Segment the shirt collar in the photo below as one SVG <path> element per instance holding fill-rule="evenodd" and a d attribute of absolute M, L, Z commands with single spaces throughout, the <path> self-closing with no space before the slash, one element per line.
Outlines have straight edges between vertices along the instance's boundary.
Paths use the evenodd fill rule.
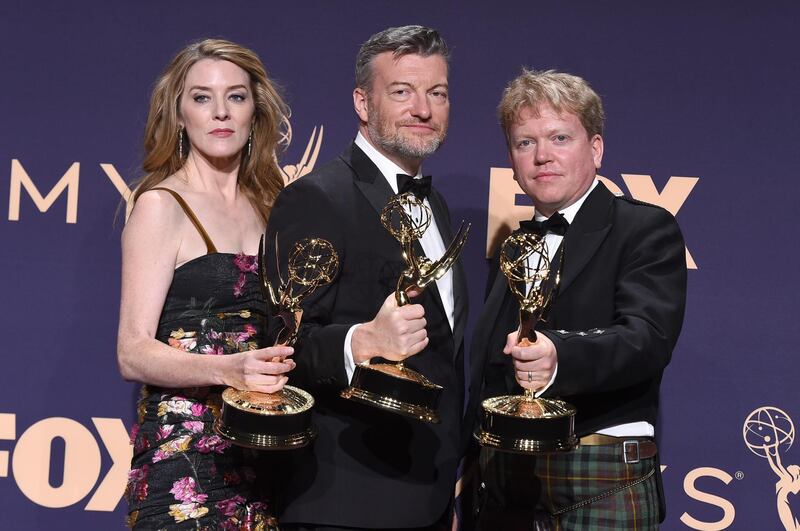
<path fill-rule="evenodd" d="M 586 192 L 576 201 L 572 204 L 558 211 L 563 215 L 567 222 L 571 224 L 580 208 L 593 189 L 597 186 L 598 182 L 596 177 L 593 182 Z M 547 218 L 547 217 L 536 212 L 534 218 L 537 221 L 542 221 Z"/>
<path fill-rule="evenodd" d="M 396 164 L 376 149 L 359 131 L 355 139 L 355 143 L 378 168 L 381 173 L 387 181 L 395 194 L 398 192 L 397 174 L 405 174 L 406 172 Z M 422 176 L 421 169 L 414 178 L 419 178 Z"/>

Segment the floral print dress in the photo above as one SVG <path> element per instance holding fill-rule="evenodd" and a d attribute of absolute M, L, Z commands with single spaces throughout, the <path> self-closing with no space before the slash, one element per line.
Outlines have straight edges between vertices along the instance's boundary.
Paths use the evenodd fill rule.
<path fill-rule="evenodd" d="M 130 509 L 128 523 L 135 529 L 267 530 L 277 528 L 268 504 L 268 482 L 258 474 L 266 457 L 261 453 L 235 446 L 213 432 L 213 423 L 220 415 L 222 387 L 173 389 L 144 385 L 137 407 L 138 419 L 131 432 L 134 451 L 126 494 Z M 265 304 L 260 294 L 256 257 L 239 254 L 211 253 L 195 259 L 176 269 L 159 323 L 157 339 L 177 349 L 200 355 L 225 355 L 258 348 L 264 323 Z"/>

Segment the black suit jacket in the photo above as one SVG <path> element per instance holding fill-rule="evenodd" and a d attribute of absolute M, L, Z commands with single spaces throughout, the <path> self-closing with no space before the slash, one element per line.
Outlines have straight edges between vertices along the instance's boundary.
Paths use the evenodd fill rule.
<path fill-rule="evenodd" d="M 577 407 L 576 430 L 579 437 L 610 426 L 644 420 L 656 426 L 660 382 L 682 326 L 687 278 L 684 241 L 674 217 L 660 207 L 612 195 L 601 182 L 589 195 L 575 217 L 563 240 L 563 267 L 561 283 L 546 321 L 537 327 L 552 340 L 557 350 L 558 372 L 553 385 L 544 393 L 544 397 L 560 397 Z M 518 303 L 509 291 L 502 272 L 498 272 L 491 281 L 486 302 L 473 340 L 472 364 L 485 369 L 482 393 L 470 401 L 469 410 L 476 411 L 479 398 L 522 392 L 515 380 L 510 357 L 501 353 L 507 334 L 518 327 Z"/>
<path fill-rule="evenodd" d="M 451 332 L 435 283 L 413 302 L 424 305 L 430 346 L 405 363 L 444 388 L 439 405 L 441 424 L 429 424 L 347 401 L 338 395 L 347 385 L 343 349 L 345 337 L 351 325 L 371 320 L 394 287 L 404 267 L 400 244 L 380 224 L 380 211 L 394 193 L 375 165 L 354 143 L 341 156 L 288 186 L 278 197 L 270 216 L 268 234 L 271 279 L 276 282 L 273 241 L 277 233 L 282 265 L 294 242 L 305 237 L 321 237 L 330 241 L 340 256 L 340 271 L 332 283 L 319 289 L 303 302 L 304 315 L 293 359 L 298 363 L 288 382 L 310 391 L 316 399 L 313 420 L 320 432 L 311 449 L 287 453 L 288 469 L 283 472 L 285 481 L 279 493 L 281 522 L 352 527 L 417 527 L 431 524 L 445 512 L 453 493 L 463 427 L 463 339 L 467 307 L 465 277 L 458 263 L 454 268 L 455 325 Z M 449 215 L 442 197 L 434 189 L 429 200 L 444 243 L 452 241 Z"/>

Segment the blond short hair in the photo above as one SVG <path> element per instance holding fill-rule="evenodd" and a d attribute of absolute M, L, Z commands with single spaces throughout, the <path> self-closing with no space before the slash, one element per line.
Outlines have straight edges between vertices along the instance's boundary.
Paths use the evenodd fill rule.
<path fill-rule="evenodd" d="M 508 84 L 503 93 L 498 109 L 498 118 L 507 138 L 511 127 L 518 120 L 521 110 L 528 109 L 537 117 L 542 106 L 549 106 L 559 114 L 565 111 L 576 115 L 587 132 L 589 139 L 596 135 L 602 135 L 605 116 L 600 98 L 584 79 L 573 75 L 552 70 L 543 71 L 529 70 L 523 67 L 523 72 Z"/>

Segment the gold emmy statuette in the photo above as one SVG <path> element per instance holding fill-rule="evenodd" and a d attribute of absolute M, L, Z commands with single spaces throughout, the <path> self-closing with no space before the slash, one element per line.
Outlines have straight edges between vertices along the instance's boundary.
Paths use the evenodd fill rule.
<path fill-rule="evenodd" d="M 227 388 L 222 395 L 223 402 L 221 414 L 214 426 L 215 431 L 235 444 L 258 449 L 281 450 L 305 447 L 316 435 L 316 429 L 311 422 L 311 410 L 315 401 L 308 392 L 286 384 L 278 393 L 264 393 Z M 264 236 L 259 247 L 259 269 L 262 293 L 267 301 L 269 314 L 282 320 L 283 324 L 275 344 L 291 346 L 295 343 L 302 315 L 301 301 L 319 286 L 331 282 L 338 269 L 338 255 L 329 242 L 319 238 L 303 239 L 295 244 L 288 260 L 288 281 L 281 280 L 277 292 L 267 279 Z"/>
<path fill-rule="evenodd" d="M 482 422 L 474 435 L 481 445 L 507 451 L 523 453 L 534 453 L 573 450 L 579 442 L 574 432 L 575 407 L 561 400 L 536 398 L 533 390 L 525 389 L 525 394 L 495 397 L 482 401 Z M 510 289 L 519 301 L 520 309 L 518 344 L 528 346 L 536 342 L 537 337 L 534 329 L 549 305 L 560 280 L 560 271 L 556 271 L 555 278 L 550 278 L 552 271 L 544 236 L 527 233 L 517 233 L 508 237 L 501 246 L 500 267 L 508 280 Z M 563 264 L 563 247 L 559 262 Z"/>
<path fill-rule="evenodd" d="M 401 363 L 365 363 L 356 365 L 350 386 L 341 393 L 342 397 L 428 422 L 438 423 L 437 403 L 443 388 Z M 413 245 L 424 233 L 431 223 L 431 212 L 420 199 L 410 193 L 393 196 L 381 213 L 381 223 L 402 244 L 402 255 L 407 267 L 399 278 L 395 292 L 397 303 L 400 307 L 410 302 L 406 291 L 412 288 L 422 289 L 443 276 L 454 264 L 463 248 L 470 226 L 462 223 L 457 234 L 441 258 L 434 263 L 424 256 L 416 256 Z"/>

